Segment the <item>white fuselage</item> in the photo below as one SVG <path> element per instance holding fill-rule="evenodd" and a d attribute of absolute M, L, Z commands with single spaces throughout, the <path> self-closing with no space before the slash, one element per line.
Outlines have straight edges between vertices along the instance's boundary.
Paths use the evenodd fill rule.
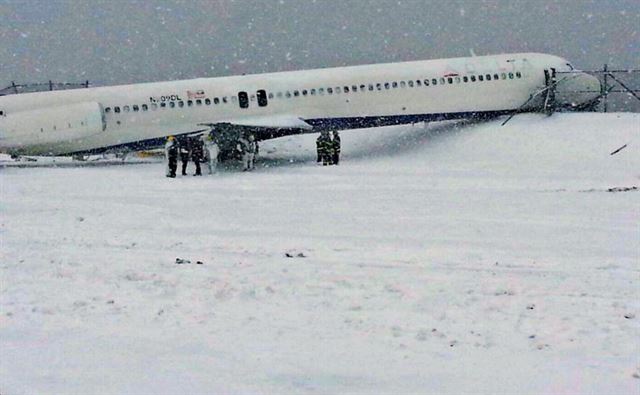
<path fill-rule="evenodd" d="M 219 124 L 244 125 L 267 129 L 294 129 L 299 126 L 292 119 L 310 127 L 310 131 L 405 123 L 435 119 L 461 118 L 485 114 L 497 114 L 517 109 L 537 91 L 545 86 L 545 69 L 568 71 L 571 67 L 566 60 L 552 55 L 529 53 L 512 54 L 383 64 L 175 81 L 8 95 L 0 97 L 0 151 L 16 154 L 36 154 L 55 155 L 115 148 L 142 142 L 158 143 L 167 135 L 189 133 L 203 128 L 201 124 Z M 579 82 L 591 90 L 600 85 L 595 78 L 585 75 Z"/>

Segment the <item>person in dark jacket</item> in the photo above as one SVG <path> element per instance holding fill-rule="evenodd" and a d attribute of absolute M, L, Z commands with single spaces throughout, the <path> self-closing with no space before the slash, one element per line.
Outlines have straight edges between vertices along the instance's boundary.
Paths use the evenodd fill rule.
<path fill-rule="evenodd" d="M 182 163 L 182 175 L 185 176 L 187 175 L 186 171 L 187 169 L 187 165 L 189 161 L 190 153 L 190 142 L 188 137 L 184 137 L 179 143 L 179 149 L 180 159 Z"/>
<path fill-rule="evenodd" d="M 201 163 L 204 158 L 204 145 L 202 140 L 198 138 L 194 138 L 191 142 L 191 156 L 193 161 L 195 165 L 195 171 L 194 176 L 201 176 Z"/>
<path fill-rule="evenodd" d="M 172 178 L 176 177 L 177 164 L 178 154 L 178 146 L 174 137 L 173 136 L 169 136 L 165 145 L 165 157 L 167 161 L 167 169 L 166 176 Z"/>
<path fill-rule="evenodd" d="M 322 160 L 322 134 L 320 134 L 316 141 L 317 159 L 317 163 L 320 163 Z"/>
<path fill-rule="evenodd" d="M 341 139 L 338 133 L 338 131 L 333 131 L 332 147 L 333 149 L 333 159 L 332 161 L 334 165 L 338 165 L 339 163 L 341 148 Z"/>
<path fill-rule="evenodd" d="M 322 160 L 323 166 L 331 165 L 333 158 L 333 143 L 330 136 L 328 131 L 323 131 L 318 139 L 319 141 L 319 149 Z"/>

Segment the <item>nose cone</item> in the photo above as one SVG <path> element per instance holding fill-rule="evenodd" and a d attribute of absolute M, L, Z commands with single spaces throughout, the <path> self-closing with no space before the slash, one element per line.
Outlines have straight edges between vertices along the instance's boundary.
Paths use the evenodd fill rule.
<path fill-rule="evenodd" d="M 585 105 L 593 102 L 598 99 L 601 93 L 601 85 L 600 80 L 596 77 L 587 73 L 578 72 L 580 73 L 568 74 L 560 78 L 556 90 L 556 102 L 559 106 L 567 108 L 579 108 Z"/>

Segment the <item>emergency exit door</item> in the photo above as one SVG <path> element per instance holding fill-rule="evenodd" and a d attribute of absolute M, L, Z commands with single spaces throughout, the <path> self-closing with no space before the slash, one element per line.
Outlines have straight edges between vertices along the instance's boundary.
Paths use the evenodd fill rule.
<path fill-rule="evenodd" d="M 267 94 L 265 90 L 257 90 L 255 95 L 251 95 L 251 99 L 246 91 L 238 91 L 238 101 L 239 107 L 245 109 L 249 108 L 251 101 L 256 101 L 257 98 L 257 103 L 259 107 L 266 107 L 268 104 L 268 98 Z"/>

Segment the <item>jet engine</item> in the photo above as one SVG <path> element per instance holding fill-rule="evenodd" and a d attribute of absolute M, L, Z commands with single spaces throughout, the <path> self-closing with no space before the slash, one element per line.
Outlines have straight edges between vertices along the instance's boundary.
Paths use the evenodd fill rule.
<path fill-rule="evenodd" d="M 79 103 L 10 113 L 0 117 L 0 150 L 12 153 L 18 151 L 28 153 L 30 147 L 40 146 L 44 144 L 52 144 L 85 138 L 104 132 L 106 128 L 106 122 L 104 112 L 101 105 L 96 102 Z"/>

